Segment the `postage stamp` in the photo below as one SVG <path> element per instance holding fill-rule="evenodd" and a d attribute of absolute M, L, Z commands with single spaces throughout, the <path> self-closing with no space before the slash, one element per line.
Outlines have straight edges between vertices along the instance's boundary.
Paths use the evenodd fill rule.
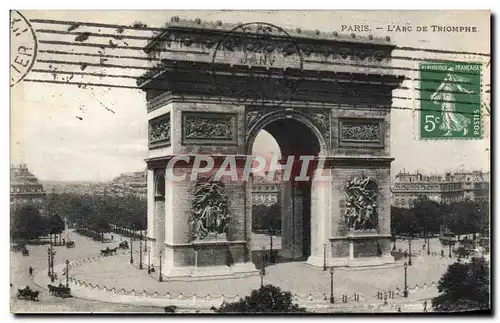
<path fill-rule="evenodd" d="M 10 304 L 12 313 L 240 313 L 399 313 L 490 311 L 490 105 L 490 12 L 484 11 L 151 11 L 35 11 L 11 12 L 10 205 Z"/>
<path fill-rule="evenodd" d="M 421 102 L 420 127 L 422 139 L 464 139 L 468 138 L 475 139 L 482 137 L 481 102 L 481 73 L 483 64 L 477 63 L 420 63 L 420 94 Z"/>

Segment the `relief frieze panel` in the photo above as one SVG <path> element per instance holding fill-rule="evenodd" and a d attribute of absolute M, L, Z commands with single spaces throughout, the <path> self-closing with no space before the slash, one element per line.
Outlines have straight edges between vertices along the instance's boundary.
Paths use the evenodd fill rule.
<path fill-rule="evenodd" d="M 383 147 L 384 143 L 384 132 L 382 120 L 376 119 L 341 119 L 340 121 L 339 132 L 340 146 L 354 146 L 358 145 L 363 147 L 368 146 Z"/>
<path fill-rule="evenodd" d="M 168 112 L 167 114 L 156 118 L 149 121 L 149 143 L 150 147 L 166 146 L 170 146 L 171 132 L 171 128 L 170 115 Z"/>
<path fill-rule="evenodd" d="M 182 134 L 183 144 L 206 144 L 212 142 L 219 144 L 237 144 L 237 136 L 236 119 L 237 115 L 232 113 L 209 113 L 187 112 L 182 112 L 182 125 L 183 129 Z"/>

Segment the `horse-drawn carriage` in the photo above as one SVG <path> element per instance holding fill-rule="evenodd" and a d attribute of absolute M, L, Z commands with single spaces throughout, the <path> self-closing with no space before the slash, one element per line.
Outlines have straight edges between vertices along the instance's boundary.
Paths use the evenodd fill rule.
<path fill-rule="evenodd" d="M 21 252 L 25 247 L 26 249 L 25 244 L 13 244 L 15 245 L 11 245 L 11 247 L 12 251 L 17 252 Z"/>
<path fill-rule="evenodd" d="M 120 242 L 118 247 L 121 249 L 129 249 L 128 243 L 127 241 L 123 241 L 121 242 Z"/>
<path fill-rule="evenodd" d="M 56 286 L 48 284 L 48 286 L 50 294 L 55 295 L 53 296 L 64 298 L 71 297 L 71 290 L 70 288 L 63 285 L 64 284 L 59 284 L 59 286 Z"/>
<path fill-rule="evenodd" d="M 69 248 L 74 248 L 75 246 L 75 242 L 73 241 L 67 241 L 66 243 L 66 247 Z"/>
<path fill-rule="evenodd" d="M 100 252 L 101 255 L 106 256 L 114 254 L 116 254 L 118 247 L 112 248 L 112 249 L 108 247 L 105 249 L 101 249 Z"/>
<path fill-rule="evenodd" d="M 29 256 L 29 252 L 27 248 L 24 246 L 22 250 L 22 255 L 25 256 Z"/>
<path fill-rule="evenodd" d="M 30 290 L 32 289 L 28 286 L 27 286 L 23 289 L 18 289 L 17 298 L 20 299 L 30 300 L 34 301 L 38 300 L 39 291 Z"/>

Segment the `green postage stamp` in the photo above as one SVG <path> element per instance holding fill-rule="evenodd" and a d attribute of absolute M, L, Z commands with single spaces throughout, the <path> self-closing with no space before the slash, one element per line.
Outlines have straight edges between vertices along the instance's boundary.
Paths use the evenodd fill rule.
<path fill-rule="evenodd" d="M 478 139 L 482 137 L 481 102 L 481 63 L 476 63 L 455 62 L 457 63 L 421 63 L 419 67 L 420 77 L 420 100 L 421 104 L 420 123 L 420 133 L 422 139 Z"/>

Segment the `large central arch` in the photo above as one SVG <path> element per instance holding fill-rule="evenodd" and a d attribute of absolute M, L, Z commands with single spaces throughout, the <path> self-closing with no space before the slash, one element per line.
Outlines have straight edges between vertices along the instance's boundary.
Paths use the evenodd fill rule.
<path fill-rule="evenodd" d="M 177 165 L 174 172 L 188 174 L 193 172 L 193 155 L 211 155 L 218 163 L 228 156 L 236 157 L 238 168 L 243 168 L 251 154 L 251 148 L 258 132 L 264 129 L 272 134 L 278 142 L 283 156 L 313 155 L 322 168 L 313 169 L 307 187 L 310 202 L 295 203 L 297 193 L 292 182 L 283 186 L 283 197 L 291 202 L 282 207 L 288 215 L 283 227 L 286 234 L 284 251 L 291 259 L 309 255 L 306 262 L 315 266 L 363 266 L 391 262 L 390 249 L 390 111 L 392 92 L 404 79 L 389 69 L 391 53 L 395 46 L 386 39 L 364 38 L 298 30 L 285 32 L 268 24 L 244 24 L 236 25 L 179 20 L 176 16 L 163 32 L 144 49 L 152 58 L 161 62 L 138 81 L 139 85 L 146 93 L 149 129 L 148 176 L 148 238 L 153 241 L 152 259 L 157 265 L 161 258 L 163 275 L 172 279 L 176 278 L 258 274 L 251 260 L 251 181 L 242 182 L 205 180 L 200 181 L 158 182 L 159 175 L 171 171 L 169 164 L 173 157 L 183 157 L 185 162 Z M 310 231 L 304 229 L 304 221 L 294 216 L 294 206 L 305 208 L 310 214 Z M 299 232 L 302 242 L 309 240 L 307 249 L 295 240 Z M 165 185 L 164 194 L 158 194 L 158 183 Z M 206 187 L 210 198 L 200 197 Z"/>
<path fill-rule="evenodd" d="M 280 197 L 282 219 L 281 224 L 281 245 L 280 258 L 285 259 L 302 259 L 311 255 L 311 237 L 318 235 L 317 226 L 311 227 L 312 215 L 311 210 L 319 207 L 316 200 L 311 199 L 313 179 L 305 181 L 294 181 L 293 177 L 289 179 L 282 179 Z M 300 156 L 318 156 L 326 154 L 327 145 L 324 137 L 314 124 L 305 116 L 292 110 L 284 112 L 273 112 L 262 116 L 255 124 L 249 132 L 246 145 L 248 155 L 251 155 L 254 142 L 258 133 L 263 130 L 267 131 L 276 141 L 280 149 L 282 162 L 286 161 L 291 156 L 296 164 Z M 246 210 L 247 214 L 251 214 L 252 208 Z M 301 165 L 295 166 L 300 169 Z M 250 189 L 252 184 L 249 182 Z"/>

